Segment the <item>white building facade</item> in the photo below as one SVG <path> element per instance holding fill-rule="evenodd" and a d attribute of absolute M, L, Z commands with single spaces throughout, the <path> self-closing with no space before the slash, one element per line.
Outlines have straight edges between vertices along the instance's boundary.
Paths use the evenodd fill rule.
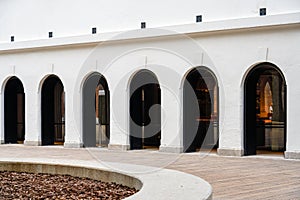
<path fill-rule="evenodd" d="M 63 145 L 67 147 L 83 147 L 102 146 L 107 148 L 124 150 L 148 148 L 156 148 L 161 151 L 178 153 L 216 148 L 219 155 L 233 155 L 238 156 L 258 154 L 262 152 L 283 152 L 286 158 L 300 158 L 300 134 L 298 128 L 300 108 L 300 86 L 297 79 L 300 74 L 300 4 L 298 0 L 281 1 L 277 0 L 260 0 L 245 2 L 230 0 L 225 2 L 198 0 L 177 2 L 169 1 L 159 2 L 151 1 L 111 2 L 94 0 L 89 2 L 55 1 L 7 1 L 0 2 L 0 84 L 0 111 L 1 115 L 0 132 L 0 143 L 23 143 L 27 145 Z"/>

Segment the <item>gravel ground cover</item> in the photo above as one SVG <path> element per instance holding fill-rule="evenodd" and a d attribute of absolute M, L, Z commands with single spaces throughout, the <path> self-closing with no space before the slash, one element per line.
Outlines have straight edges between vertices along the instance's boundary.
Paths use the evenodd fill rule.
<path fill-rule="evenodd" d="M 129 187 L 114 183 L 107 183 L 87 178 L 80 178 L 67 175 L 39 174 L 19 172 L 12 172 L 4 171 L 0 173 L 0 200 L 15 199 L 32 199 L 30 200 L 39 199 L 108 199 L 122 199 L 126 197 L 130 196 L 137 192 L 137 190 Z"/>

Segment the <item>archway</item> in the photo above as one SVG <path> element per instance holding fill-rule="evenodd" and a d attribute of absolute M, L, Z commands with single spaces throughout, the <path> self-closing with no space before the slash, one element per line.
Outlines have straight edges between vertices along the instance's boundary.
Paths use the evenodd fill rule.
<path fill-rule="evenodd" d="M 200 150 L 210 150 L 218 147 L 218 117 L 219 119 L 218 110 L 218 86 L 217 81 L 214 75 L 211 71 L 206 68 L 202 67 L 198 67 L 191 70 L 188 74 L 184 82 L 183 93 L 183 152 L 192 152 Z"/>
<path fill-rule="evenodd" d="M 160 106 L 161 102 L 161 92 L 159 84 L 157 79 L 153 73 L 148 70 L 141 70 L 135 74 L 130 84 L 130 149 L 157 148 L 160 146 L 161 130 L 161 110 Z"/>
<path fill-rule="evenodd" d="M 268 63 L 262 63 L 253 68 L 246 77 L 244 88 L 244 155 L 252 155 L 259 154 L 263 152 L 283 152 L 286 148 L 286 85 L 284 77 L 280 70 L 275 65 Z"/>
<path fill-rule="evenodd" d="M 4 142 L 7 143 L 23 143 L 25 139 L 25 97 L 23 85 L 21 81 L 16 77 L 11 77 L 7 82 L 5 87 L 4 98 Z"/>
<path fill-rule="evenodd" d="M 65 100 L 64 89 L 63 85 L 61 81 L 58 77 L 54 75 L 50 75 L 44 82 L 42 86 L 41 95 L 41 112 L 42 110 L 41 116 L 42 138 L 42 145 L 61 145 L 64 143 L 65 129 Z"/>
<path fill-rule="evenodd" d="M 83 87 L 82 99 L 83 101 L 83 147 L 94 147 L 96 146 L 107 147 L 109 143 L 110 135 L 110 128 L 109 123 L 110 119 L 109 117 L 110 113 L 109 108 L 109 101 L 110 97 L 108 85 L 106 80 L 103 76 L 98 73 L 92 73 L 85 81 Z"/>

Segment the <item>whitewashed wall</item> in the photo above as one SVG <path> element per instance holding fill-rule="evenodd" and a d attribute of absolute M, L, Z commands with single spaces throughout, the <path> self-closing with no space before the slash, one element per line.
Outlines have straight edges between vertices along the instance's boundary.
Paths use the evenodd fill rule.
<path fill-rule="evenodd" d="M 300 136 L 298 128 L 300 108 L 299 104 L 300 88 L 298 81 L 300 73 L 300 19 L 299 14 L 274 15 L 300 11 L 299 1 L 253 1 L 244 4 L 239 1 L 231 1 L 217 7 L 224 9 L 217 12 L 216 1 L 193 1 L 189 4 L 185 1 L 182 5 L 176 3 L 176 8 L 170 7 L 173 2 L 163 1 L 158 8 L 154 2 L 143 4 L 150 9 L 142 8 L 140 1 L 131 1 L 130 4 L 92 1 L 88 3 L 84 0 L 75 5 L 67 1 L 39 1 L 33 4 L 16 1 L 0 1 L 0 42 L 0 72 L 1 96 L 0 100 L 1 128 L 0 141 L 4 140 L 3 93 L 6 80 L 12 76 L 17 76 L 23 83 L 26 96 L 26 126 L 25 143 L 37 146 L 41 141 L 41 105 L 40 88 L 44 78 L 51 74 L 57 75 L 64 85 L 66 96 L 66 129 L 65 146 L 78 146 L 82 145 L 81 102 L 82 85 L 87 75 L 97 70 L 106 77 L 111 94 L 111 144 L 127 150 L 129 143 L 128 131 L 129 127 L 129 84 L 134 73 L 141 69 L 147 68 L 156 75 L 161 86 L 162 98 L 162 136 L 161 151 L 181 152 L 182 148 L 182 82 L 189 70 L 197 66 L 206 66 L 214 72 L 218 80 L 220 91 L 220 154 L 223 150 L 235 155 L 243 155 L 243 87 L 244 79 L 251 67 L 262 62 L 270 62 L 279 67 L 285 76 L 288 90 L 287 97 L 287 152 L 300 154 Z M 147 21 L 150 27 L 189 23 L 194 23 L 196 14 L 203 14 L 203 21 L 216 21 L 199 26 L 191 25 L 181 25 L 173 28 L 182 33 L 194 32 L 188 35 L 176 35 L 164 37 L 175 33 L 165 30 L 173 27 L 168 27 L 158 30 L 148 29 L 109 35 L 90 35 L 90 28 L 95 26 L 105 31 L 136 29 L 140 27 L 140 21 Z M 275 17 L 258 17 L 258 7 L 267 6 L 268 13 Z M 55 35 L 63 38 L 45 39 L 48 31 L 53 31 Z M 7 43 L 11 34 L 16 36 L 16 43 Z M 115 41 L 102 42 L 98 47 L 96 41 L 103 41 L 105 37 Z M 89 34 L 83 37 L 62 37 L 62 36 Z M 240 18 L 236 20 L 217 21 L 231 18 Z M 133 38 L 129 40 L 119 40 L 115 38 Z M 17 42 L 22 39 L 26 42 Z M 205 3 L 206 7 L 200 6 Z"/>

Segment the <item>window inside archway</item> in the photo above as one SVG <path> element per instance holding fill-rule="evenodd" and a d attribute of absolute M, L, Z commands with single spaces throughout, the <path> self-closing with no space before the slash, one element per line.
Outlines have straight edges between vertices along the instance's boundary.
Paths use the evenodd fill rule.
<path fill-rule="evenodd" d="M 109 137 L 107 128 L 108 122 L 108 111 L 107 92 L 101 83 L 96 87 L 95 94 L 96 99 L 95 97 L 96 125 L 96 146 L 107 147 L 107 146 L 109 142 Z"/>
<path fill-rule="evenodd" d="M 183 147 L 185 152 L 202 151 L 209 151 L 218 147 L 218 117 L 218 87 L 216 79 L 214 75 L 208 69 L 202 68 L 194 68 L 188 75 L 186 79 L 184 84 L 183 99 Z"/>
<path fill-rule="evenodd" d="M 256 96 L 257 102 L 256 114 L 257 128 L 256 134 L 257 144 L 257 150 L 284 151 L 285 134 L 284 125 L 285 127 L 284 118 L 284 102 L 282 99 L 284 89 L 283 84 L 281 79 L 278 75 L 271 71 L 266 71 L 258 77 L 257 85 L 256 90 L 257 98 Z"/>
<path fill-rule="evenodd" d="M 286 84 L 283 76 L 276 67 L 267 63 L 259 65 L 250 71 L 245 83 L 245 110 L 244 149 L 245 155 L 268 154 L 274 152 L 281 152 L 285 151 L 286 145 Z"/>

